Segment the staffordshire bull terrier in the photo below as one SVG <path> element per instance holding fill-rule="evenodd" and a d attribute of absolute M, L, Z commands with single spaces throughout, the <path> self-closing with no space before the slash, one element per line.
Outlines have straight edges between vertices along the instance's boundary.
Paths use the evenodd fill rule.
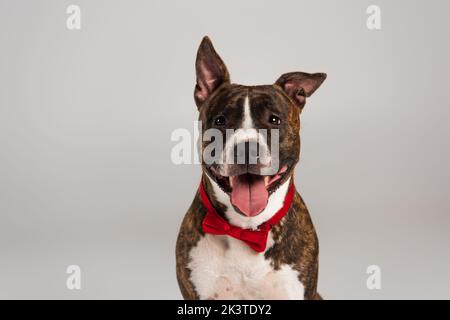
<path fill-rule="evenodd" d="M 232 83 L 226 66 L 215 50 L 209 38 L 204 37 L 199 47 L 195 64 L 197 81 L 194 93 L 194 98 L 199 111 L 199 117 L 202 133 L 211 129 L 223 135 L 223 148 L 211 153 L 222 161 L 212 162 L 202 161 L 202 178 L 194 199 L 182 222 L 176 245 L 176 264 L 177 278 L 184 299 L 320 299 L 317 289 L 318 269 L 318 239 L 306 206 L 294 185 L 294 169 L 300 154 L 300 116 L 307 98 L 311 96 L 327 77 L 324 73 L 293 72 L 284 74 L 272 85 L 246 86 Z M 199 146 L 200 151 L 205 152 L 214 139 L 203 139 Z"/>

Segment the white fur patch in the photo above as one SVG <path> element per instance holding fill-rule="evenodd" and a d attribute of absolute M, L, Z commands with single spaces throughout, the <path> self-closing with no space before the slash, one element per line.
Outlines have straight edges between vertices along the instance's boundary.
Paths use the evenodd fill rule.
<path fill-rule="evenodd" d="M 230 237 L 206 234 L 190 252 L 190 260 L 188 267 L 191 271 L 190 279 L 194 285 L 200 299 L 304 299 L 304 287 L 298 277 L 298 272 L 288 265 L 284 265 L 278 270 L 274 270 L 269 261 L 264 258 L 264 254 L 255 252 L 241 241 Z M 274 243 L 269 233 L 268 249 Z"/>
<path fill-rule="evenodd" d="M 250 103 L 248 95 L 247 95 L 244 102 L 244 110 L 242 126 L 243 129 L 250 129 L 254 128 L 253 120 L 252 120 L 250 108 Z"/>
<path fill-rule="evenodd" d="M 230 164 L 234 163 L 234 154 L 236 145 L 242 142 L 249 142 L 258 143 L 259 145 L 258 157 L 260 162 L 269 165 L 271 164 L 272 160 L 271 154 L 270 154 L 267 140 L 267 136 L 255 128 L 251 114 L 250 105 L 250 100 L 247 95 L 244 101 L 242 120 L 241 126 L 235 130 L 230 136 L 227 136 L 227 140 L 221 156 L 221 162 L 224 164 Z M 227 166 L 220 166 L 220 173 L 225 176 L 228 176 Z M 275 172 L 271 174 L 277 173 Z"/>

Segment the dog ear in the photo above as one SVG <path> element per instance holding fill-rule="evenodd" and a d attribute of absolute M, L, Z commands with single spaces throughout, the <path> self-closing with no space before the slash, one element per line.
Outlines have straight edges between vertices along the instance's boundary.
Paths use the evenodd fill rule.
<path fill-rule="evenodd" d="M 209 38 L 206 35 L 202 40 L 197 53 L 196 64 L 196 75 L 197 79 L 194 94 L 195 101 L 198 109 L 220 85 L 229 81 L 229 74 L 225 65 L 221 58 L 216 52 Z"/>
<path fill-rule="evenodd" d="M 275 84 L 281 87 L 286 94 L 301 108 L 303 108 L 307 97 L 311 96 L 319 87 L 327 77 L 325 73 L 316 73 L 312 74 L 301 72 L 292 72 L 284 74 L 277 80 Z"/>

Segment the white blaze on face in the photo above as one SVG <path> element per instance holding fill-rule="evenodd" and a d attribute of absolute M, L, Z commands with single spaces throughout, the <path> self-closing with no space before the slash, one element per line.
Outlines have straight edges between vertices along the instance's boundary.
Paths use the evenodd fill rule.
<path fill-rule="evenodd" d="M 257 130 L 254 126 L 251 110 L 251 102 L 247 94 L 242 105 L 242 115 L 240 127 L 227 133 L 225 146 L 222 154 L 223 158 L 223 164 L 219 170 L 220 175 L 228 177 L 231 190 L 229 198 L 230 206 L 234 206 L 244 215 L 248 218 L 255 217 L 259 215 L 265 220 L 266 216 L 261 214 L 268 206 L 270 196 L 269 191 L 270 183 L 275 181 L 281 176 L 277 175 L 278 167 L 276 169 L 272 168 L 272 159 L 267 142 L 267 131 Z M 248 174 L 244 174 L 245 168 L 250 170 Z M 272 212 L 268 210 L 266 215 L 271 216 Z"/>
<path fill-rule="evenodd" d="M 249 96 L 247 95 L 244 100 L 242 121 L 240 128 L 236 128 L 232 134 L 226 137 L 227 138 L 223 154 L 223 164 L 234 164 L 234 158 L 235 146 L 240 143 L 244 142 L 248 142 L 256 144 L 259 144 L 259 153 L 258 155 L 260 159 L 263 158 L 265 163 L 270 163 L 270 158 L 269 149 L 267 143 L 267 135 L 268 134 L 264 135 L 255 128 L 253 120 L 251 113 L 251 104 Z M 222 169 L 222 174 L 226 176 L 228 175 L 226 171 L 226 166 Z"/>
<path fill-rule="evenodd" d="M 244 129 L 253 129 L 253 120 L 251 116 L 250 105 L 250 103 L 248 95 L 247 95 L 244 102 L 244 109 L 242 127 Z"/>

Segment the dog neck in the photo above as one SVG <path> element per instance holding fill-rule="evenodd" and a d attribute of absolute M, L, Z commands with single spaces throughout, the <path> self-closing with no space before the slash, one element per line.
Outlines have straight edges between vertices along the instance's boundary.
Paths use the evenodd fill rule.
<path fill-rule="evenodd" d="M 290 185 L 291 177 L 290 177 L 276 190 L 269 196 L 268 203 L 264 210 L 256 216 L 250 217 L 245 216 L 237 212 L 232 205 L 230 200 L 230 196 L 220 188 L 218 184 L 206 174 L 204 174 L 211 188 L 206 188 L 210 198 L 217 211 L 224 215 L 230 224 L 245 229 L 251 229 L 255 230 L 263 223 L 271 218 L 283 206 L 284 200 Z"/>

